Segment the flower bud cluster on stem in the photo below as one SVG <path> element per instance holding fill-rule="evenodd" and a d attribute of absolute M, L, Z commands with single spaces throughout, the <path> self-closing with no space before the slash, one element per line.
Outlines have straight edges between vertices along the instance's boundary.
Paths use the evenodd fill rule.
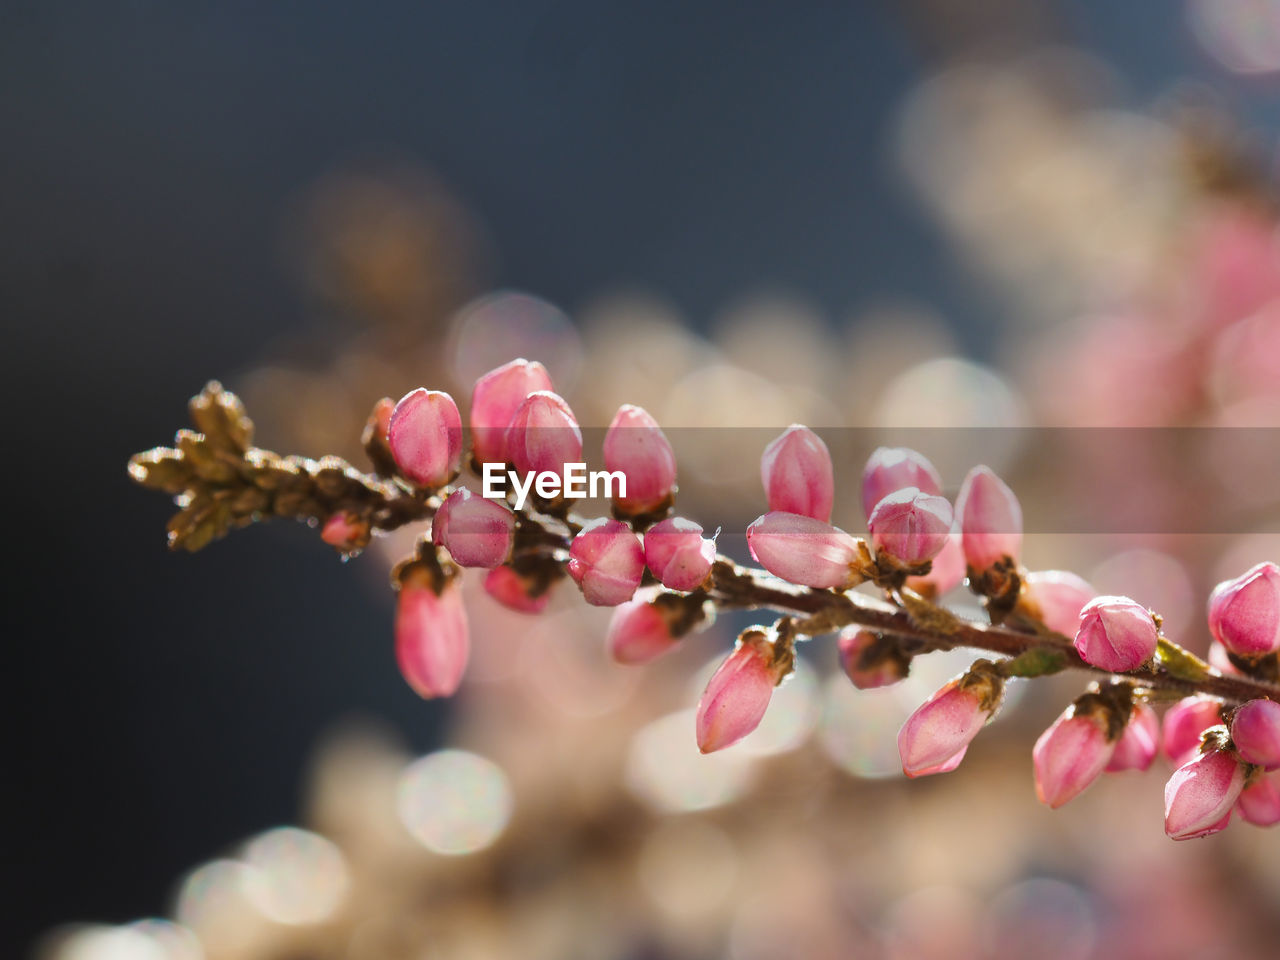
<path fill-rule="evenodd" d="M 318 526 L 322 540 L 345 557 L 357 554 L 377 535 L 416 523 L 425 529 L 413 555 L 396 566 L 395 658 L 408 685 L 425 698 L 451 696 L 463 682 L 471 642 L 460 586 L 465 567 L 478 568 L 490 598 L 530 616 L 546 610 L 559 586 L 573 583 L 586 603 L 614 608 L 604 643 L 618 663 L 641 665 L 665 654 L 724 610 L 770 610 L 781 619 L 744 630 L 701 694 L 693 734 L 703 753 L 728 748 L 750 734 L 766 714 L 774 689 L 793 671 L 797 642 L 834 635 L 844 672 L 859 689 L 889 685 L 907 676 L 915 657 L 965 647 L 987 653 L 916 709 L 897 737 L 904 773 L 913 778 L 954 770 L 1000 708 L 1006 682 L 1078 669 L 1099 677 L 1039 738 L 1030 752 L 1037 796 L 1050 808 L 1066 804 L 1108 773 L 1148 770 L 1161 752 L 1177 767 L 1165 790 L 1165 831 L 1176 840 L 1210 835 L 1238 819 L 1264 826 L 1280 821 L 1280 566 L 1264 562 L 1215 588 L 1207 604 L 1207 625 L 1214 639 L 1211 666 L 1165 637 L 1161 617 L 1136 599 L 1102 595 L 1070 571 L 1027 571 L 1022 564 L 1022 510 L 1010 486 L 982 464 L 963 477 L 953 507 L 938 471 L 916 450 L 881 448 L 872 453 L 861 476 L 868 537 L 857 537 L 833 523 L 835 471 L 827 445 L 811 429 L 793 424 L 765 448 L 760 464 L 765 512 L 744 531 L 757 570 L 720 555 L 701 524 L 675 513 L 678 490 L 675 453 L 657 422 L 642 408 L 624 404 L 608 428 L 601 452 L 606 468 L 627 481 L 612 492 L 612 517 L 576 517 L 564 496 L 485 498 L 461 482 L 464 464 L 477 478 L 493 467 L 521 472 L 561 471 L 584 455 L 577 418 L 541 363 L 517 359 L 477 379 L 466 423 L 450 394 L 424 388 L 375 403 L 361 439 L 374 471 L 366 475 L 339 458 L 286 457 L 252 446 L 253 427 L 237 397 L 211 382 L 188 406 L 196 429 L 179 431 L 174 446 L 135 455 L 128 470 L 137 483 L 171 494 L 180 508 L 168 525 L 171 547 L 197 551 L 233 528 L 279 515 Z M 938 601 L 963 581 L 982 600 L 989 623 L 960 618 Z M 880 597 L 852 589 L 873 584 Z"/>

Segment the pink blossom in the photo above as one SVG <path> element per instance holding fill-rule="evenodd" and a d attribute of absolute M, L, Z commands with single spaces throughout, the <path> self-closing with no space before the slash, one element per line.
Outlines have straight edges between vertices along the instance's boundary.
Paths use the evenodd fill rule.
<path fill-rule="evenodd" d="M 1132 670 L 1154 657 L 1158 641 L 1158 629 L 1150 612 L 1143 606 L 1128 598 L 1112 596 L 1101 596 L 1092 600 L 1081 609 L 1079 622 L 1074 641 L 1075 648 L 1085 662 L 1111 672 L 1123 672 Z"/>
<path fill-rule="evenodd" d="M 507 459 L 507 428 L 519 406 L 529 394 L 540 391 L 550 391 L 554 388 L 549 374 L 540 362 L 516 359 L 485 374 L 476 381 L 472 394 L 469 424 L 471 428 L 474 458 L 479 462 L 504 463 Z"/>
<path fill-rule="evenodd" d="M 456 580 L 450 580 L 438 594 L 429 586 L 407 582 L 400 587 L 395 622 L 395 646 L 398 665 L 406 681 L 423 698 L 451 696 L 459 686 L 468 660 L 470 647 L 468 624 L 460 587 Z"/>
<path fill-rule="evenodd" d="M 1228 651 L 1219 641 L 1215 640 L 1210 643 L 1207 659 L 1210 665 L 1220 673 L 1227 676 L 1238 676 L 1242 673 L 1229 658 Z"/>
<path fill-rule="evenodd" d="M 907 664 L 904 657 L 889 655 L 876 657 L 872 663 L 867 661 L 866 650 L 879 642 L 878 634 L 850 625 L 841 630 L 837 638 L 839 657 L 842 668 L 857 689 L 872 689 L 893 684 L 903 679 L 907 674 Z"/>
<path fill-rule="evenodd" d="M 613 607 L 631 598 L 640 584 L 644 569 L 644 553 L 639 539 L 626 524 L 611 518 L 599 518 L 585 524 L 572 542 L 567 570 L 570 575 L 579 585 L 588 604 Z"/>
<path fill-rule="evenodd" d="M 396 405 L 388 425 L 388 444 L 397 466 L 403 475 L 419 486 L 435 488 L 449 482 L 460 470 L 462 455 L 462 435 L 460 415 L 452 397 L 447 393 L 419 388 L 404 396 Z"/>
<path fill-rule="evenodd" d="M 816 519 L 783 512 L 773 512 L 761 516 L 747 528 L 747 541 L 752 557 L 771 573 L 790 582 L 817 588 L 841 588 L 849 585 L 852 577 L 851 565 L 858 555 L 857 541 L 845 531 Z"/>
<path fill-rule="evenodd" d="M 370 538 L 370 526 L 367 520 L 350 511 L 341 510 L 331 515 L 321 529 L 321 538 L 325 543 L 344 551 L 354 551 L 366 546 Z"/>
<path fill-rule="evenodd" d="M 673 517 L 654 525 L 644 533 L 644 551 L 646 564 L 663 585 L 673 590 L 688 591 L 696 589 L 706 581 L 715 557 L 715 541 L 702 536 L 703 528 L 698 524 L 685 518 Z"/>
<path fill-rule="evenodd" d="M 608 428 L 603 443 L 603 451 L 606 470 L 624 473 L 626 497 L 615 497 L 618 504 L 630 514 L 644 513 L 662 506 L 674 491 L 676 479 L 676 459 L 670 444 L 654 418 L 639 406 L 628 404 L 621 407 Z"/>
<path fill-rule="evenodd" d="M 1202 733 L 1209 728 L 1222 723 L 1220 702 L 1211 698 L 1193 696 L 1182 699 L 1167 710 L 1164 716 L 1162 725 L 1164 750 L 1166 755 L 1174 764 L 1179 766 L 1187 761 L 1199 748 Z"/>
<path fill-rule="evenodd" d="M 490 596 L 509 609 L 523 613 L 537 614 L 545 610 L 550 600 L 550 590 L 534 593 L 534 585 L 532 581 L 507 566 L 498 566 L 488 572 L 483 583 L 484 589 Z"/>
<path fill-rule="evenodd" d="M 1236 808 L 1244 820 L 1258 826 L 1270 826 L 1280 823 L 1280 770 L 1257 776 L 1242 791 L 1237 801 Z"/>
<path fill-rule="evenodd" d="M 943 762 L 927 767 L 919 769 L 907 776 L 914 778 L 951 772 L 958 768 L 967 753 L 968 743 L 956 753 Z"/>
<path fill-rule="evenodd" d="M 1280 650 L 1280 567 L 1271 562 L 1261 562 L 1236 579 L 1219 583 L 1210 596 L 1208 617 L 1210 630 L 1214 637 L 1230 651 L 1244 657 L 1255 658 Z"/>
<path fill-rule="evenodd" d="M 1131 769 L 1144 771 L 1149 768 L 1159 750 L 1160 721 L 1155 711 L 1147 704 L 1135 703 L 1129 720 L 1116 746 L 1110 761 L 1106 768 L 1108 772 L 1117 772 Z"/>
<path fill-rule="evenodd" d="M 955 767 L 946 763 L 968 745 L 992 716 L 995 708 L 981 687 L 967 686 L 960 680 L 953 680 L 938 691 L 909 717 L 899 732 L 898 745 L 904 773 L 911 778 Z"/>
<path fill-rule="evenodd" d="M 528 395 L 517 408 L 508 426 L 506 435 L 507 459 L 520 474 L 547 472 L 562 474 L 566 463 L 582 462 L 582 435 L 576 418 L 566 402 L 560 396 L 548 391 L 537 391 Z"/>
<path fill-rule="evenodd" d="M 914 487 L 926 494 L 940 495 L 942 491 L 942 481 L 936 469 L 924 456 L 912 449 L 879 447 L 872 453 L 864 469 L 862 481 L 862 501 L 865 516 L 869 518 L 878 502 L 889 494 L 908 487 Z"/>
<path fill-rule="evenodd" d="M 725 748 L 737 742 L 754 730 L 763 718 L 778 679 L 772 666 L 767 643 L 741 642 L 713 675 L 703 693 L 696 711 L 696 730 L 699 749 L 705 754 Z M 758 637 L 762 635 L 748 633 L 748 637 Z"/>
<path fill-rule="evenodd" d="M 653 596 L 651 591 L 620 604 L 615 608 L 606 635 L 606 644 L 614 660 L 624 664 L 640 664 L 648 662 L 674 648 L 679 639 L 673 635 L 670 621 L 664 611 L 652 603 Z"/>
<path fill-rule="evenodd" d="M 907 577 L 906 585 L 917 592 L 939 596 L 948 593 L 964 581 L 966 574 L 966 564 L 962 544 L 962 538 L 957 525 L 953 525 L 940 552 L 933 558 L 930 570 L 927 574 Z"/>
<path fill-rule="evenodd" d="M 1020 504 L 1010 488 L 993 472 L 985 466 L 978 466 L 971 470 L 964 480 L 956 501 L 955 512 L 962 529 L 962 544 L 968 565 L 978 571 L 986 570 L 1006 556 L 1018 560 L 1022 538 L 1022 513 Z"/>
<path fill-rule="evenodd" d="M 1249 763 L 1259 765 L 1269 770 L 1280 769 L 1280 703 L 1267 699 L 1257 699 L 1246 702 L 1236 709 L 1232 717 L 1230 727 L 1232 741 L 1241 759 Z"/>
<path fill-rule="evenodd" d="M 1051 570 L 1028 573 L 1024 580 L 1030 598 L 1039 609 L 1042 622 L 1052 630 L 1070 637 L 1075 635 L 1078 627 L 1082 608 L 1098 594 L 1095 589 L 1080 576 L 1071 572 Z"/>
<path fill-rule="evenodd" d="M 908 487 L 887 495 L 881 499 L 871 513 L 869 524 L 872 542 L 878 552 L 882 552 L 909 567 L 917 566 L 937 556 L 945 546 L 953 524 L 953 511 L 947 499 L 924 493 L 914 487 Z"/>
<path fill-rule="evenodd" d="M 477 496 L 468 489 L 457 489 L 441 506 L 432 521 L 432 540 L 434 544 L 445 547 L 456 562 L 463 567 L 497 567 L 505 561 L 511 552 L 516 522 L 515 515 L 504 504 Z"/>
<path fill-rule="evenodd" d="M 1194 757 L 1176 770 L 1165 787 L 1165 833 L 1175 840 L 1196 838 L 1221 829 L 1219 823 L 1228 817 L 1244 786 L 1245 770 L 1233 754 L 1225 750 L 1212 750 Z"/>
<path fill-rule="evenodd" d="M 766 447 L 761 462 L 761 475 L 770 511 L 793 513 L 826 522 L 830 520 L 834 496 L 834 478 L 832 460 L 826 444 L 810 428 L 794 424 Z"/>
<path fill-rule="evenodd" d="M 1037 797 L 1044 803 L 1055 810 L 1084 791 L 1102 774 L 1111 760 L 1116 744 L 1107 738 L 1106 719 L 1096 714 L 1074 714 L 1069 711 L 1058 718 L 1038 739 L 1033 750 L 1033 760 Z"/>

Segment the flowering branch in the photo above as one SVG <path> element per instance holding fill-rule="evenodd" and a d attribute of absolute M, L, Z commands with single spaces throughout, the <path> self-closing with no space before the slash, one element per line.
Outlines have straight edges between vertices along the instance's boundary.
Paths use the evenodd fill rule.
<path fill-rule="evenodd" d="M 1034 670 L 1037 676 L 1069 669 L 1081 669 L 1110 676 L 1111 672 L 1088 663 L 1081 657 L 1067 637 L 1035 623 L 1022 630 L 969 620 L 955 615 L 919 595 L 903 591 L 898 606 L 863 595 L 794 587 L 777 579 L 737 565 L 720 556 L 712 571 L 714 581 L 709 595 L 720 609 L 767 609 L 814 618 L 808 622 L 812 636 L 831 632 L 852 624 L 916 643 L 909 652 L 916 654 L 959 648 L 973 648 L 1013 658 L 1033 654 L 1014 669 Z M 1202 693 L 1234 703 L 1262 697 L 1280 701 L 1280 685 L 1248 676 L 1223 676 L 1202 663 L 1203 674 L 1194 679 L 1179 677 L 1162 664 L 1138 668 L 1129 674 L 1146 690 L 1163 692 L 1178 698 Z M 1012 676 L 1029 676 L 1028 672 L 1008 674 Z M 1180 653 L 1199 662 L 1184 650 Z"/>
<path fill-rule="evenodd" d="M 898 734 L 904 772 L 911 776 L 945 772 L 959 765 L 971 740 L 1000 708 L 1005 680 L 1081 669 L 1104 675 L 1041 736 L 1033 752 L 1038 796 L 1053 808 L 1078 795 L 1105 771 L 1150 767 L 1162 728 L 1149 704 L 1181 698 L 1163 718 L 1164 751 L 1180 765 L 1166 789 L 1166 831 L 1177 840 L 1223 830 L 1233 813 L 1263 826 L 1280 820 L 1280 567 L 1267 562 L 1218 587 L 1209 601 L 1214 667 L 1163 637 L 1161 617 L 1128 598 L 1102 597 L 1074 573 L 1029 573 L 1020 566 L 1021 511 L 1014 493 L 985 466 L 970 471 L 953 508 L 932 465 L 916 451 L 877 449 L 862 478 L 870 542 L 830 525 L 835 475 L 826 445 L 807 427 L 791 426 L 763 452 L 762 475 L 770 510 L 747 528 L 747 545 L 763 569 L 745 568 L 720 555 L 697 523 L 671 515 L 676 495 L 674 454 L 657 423 L 641 408 L 624 405 L 604 438 L 605 467 L 620 480 L 610 518 L 586 519 L 572 515 L 564 493 L 531 485 L 533 476 L 567 472 L 583 455 L 578 422 L 540 364 L 517 360 L 485 375 L 476 384 L 470 411 L 471 469 L 500 465 L 527 481 L 516 498 L 483 498 L 456 483 L 465 455 L 460 413 L 449 394 L 422 389 L 375 405 L 362 438 L 375 473 L 365 474 L 341 459 L 285 457 L 252 446 L 253 427 L 238 399 L 212 382 L 189 405 L 196 431 L 179 430 L 175 446 L 137 454 L 128 467 L 136 482 L 172 494 L 181 509 L 168 523 L 170 547 L 195 551 L 236 527 L 282 515 L 320 527 L 322 539 L 346 555 L 361 551 L 375 534 L 430 521 L 430 535 L 392 573 L 398 596 L 395 655 L 406 680 L 422 697 L 450 696 L 461 682 L 471 643 L 458 584 L 461 567 L 485 568 L 485 590 L 508 607 L 536 614 L 557 583 L 572 577 L 589 604 L 616 607 L 607 642 L 619 663 L 646 663 L 725 609 L 768 609 L 784 615 L 772 625 L 746 629 L 702 695 L 695 734 L 704 753 L 732 745 L 758 726 L 775 687 L 793 670 L 796 641 L 836 632 L 843 666 L 856 687 L 880 686 L 905 677 L 914 656 L 962 647 L 991 652 L 921 705 Z M 933 601 L 963 581 L 983 600 L 990 624 L 963 619 Z M 862 582 L 879 587 L 885 600 L 851 591 Z"/>

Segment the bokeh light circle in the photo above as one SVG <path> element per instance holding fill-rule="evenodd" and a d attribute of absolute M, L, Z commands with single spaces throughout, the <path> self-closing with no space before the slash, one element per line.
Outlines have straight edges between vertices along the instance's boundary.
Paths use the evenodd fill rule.
<path fill-rule="evenodd" d="M 450 749 L 432 753 L 410 764 L 401 775 L 398 793 L 397 808 L 401 821 L 415 839 L 434 852 L 449 855 L 469 854 L 490 846 L 506 827 L 513 810 L 513 799 L 507 776 L 497 765 L 485 758 L 466 751 Z"/>
<path fill-rule="evenodd" d="M 251 899 L 264 915 L 277 922 L 288 924 L 318 923 L 331 916 L 341 903 L 347 891 L 348 877 L 344 858 L 336 846 L 322 836 L 300 829 L 288 827 L 271 830 L 254 839 L 246 847 L 242 858 L 257 871 L 249 892 Z"/>
<path fill-rule="evenodd" d="M 457 382 L 468 387 L 482 374 L 517 357 L 540 361 L 546 366 L 554 381 L 556 391 L 565 395 L 579 377 L 583 349 L 578 331 L 564 312 L 552 304 L 530 294 L 513 291 L 497 291 L 483 296 L 465 305 L 453 318 L 450 339 L 454 361 L 453 370 Z"/>
<path fill-rule="evenodd" d="M 749 784 L 751 772 L 751 756 L 734 747 L 703 756 L 697 748 L 695 733 L 695 709 L 686 709 L 669 714 L 645 726 L 633 738 L 626 766 L 626 782 L 632 793 L 659 812 L 678 812 L 708 809 L 728 803 L 739 797 Z"/>

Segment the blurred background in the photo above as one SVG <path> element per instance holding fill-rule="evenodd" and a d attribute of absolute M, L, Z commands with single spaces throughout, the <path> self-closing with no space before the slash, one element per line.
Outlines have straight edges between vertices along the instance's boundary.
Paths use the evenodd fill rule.
<path fill-rule="evenodd" d="M 477 591 L 471 606 L 477 659 L 456 701 L 423 703 L 401 682 L 392 657 L 388 569 L 413 538 L 393 538 L 345 566 L 302 525 L 259 526 L 188 557 L 165 551 L 167 502 L 128 483 L 125 461 L 185 425 L 184 400 L 214 376 L 242 395 L 267 448 L 361 460 L 358 431 L 374 400 L 423 384 L 467 397 L 474 376 L 518 354 L 544 361 L 585 425 L 605 426 L 620 402 L 642 403 L 667 427 L 681 455 L 681 508 L 741 554 L 740 530 L 763 508 L 756 467 L 762 444 L 792 420 L 823 428 L 843 482 L 835 520 L 860 532 L 857 475 L 877 442 L 917 445 L 939 465 L 951 493 L 978 459 L 1006 473 L 1027 507 L 1029 566 L 1077 569 L 1104 592 L 1129 593 L 1162 612 L 1170 636 L 1204 653 L 1203 599 L 1214 582 L 1280 553 L 1280 283 L 1274 194 L 1280 114 L 1280 6 L 1273 0 L 758 3 L 91 3 L 9 0 L 0 6 L 0 287 L 14 536 L 7 617 L 3 954 L 64 960 L 280 958 L 1273 957 L 1280 938 L 1280 836 L 1242 824 L 1204 843 L 1171 844 L 1160 829 L 1162 770 L 1111 776 L 1055 814 L 1034 800 L 1030 744 L 1082 685 L 1077 676 L 1021 689 L 953 775 L 910 783 L 899 778 L 894 736 L 905 714 L 968 661 L 962 654 L 921 659 L 899 688 L 854 692 L 826 643 L 813 644 L 757 735 L 721 756 L 697 757 L 689 709 L 741 623 L 730 618 L 653 667 L 630 671 L 604 661 L 603 616 L 562 593 L 538 620 L 503 612 Z"/>

